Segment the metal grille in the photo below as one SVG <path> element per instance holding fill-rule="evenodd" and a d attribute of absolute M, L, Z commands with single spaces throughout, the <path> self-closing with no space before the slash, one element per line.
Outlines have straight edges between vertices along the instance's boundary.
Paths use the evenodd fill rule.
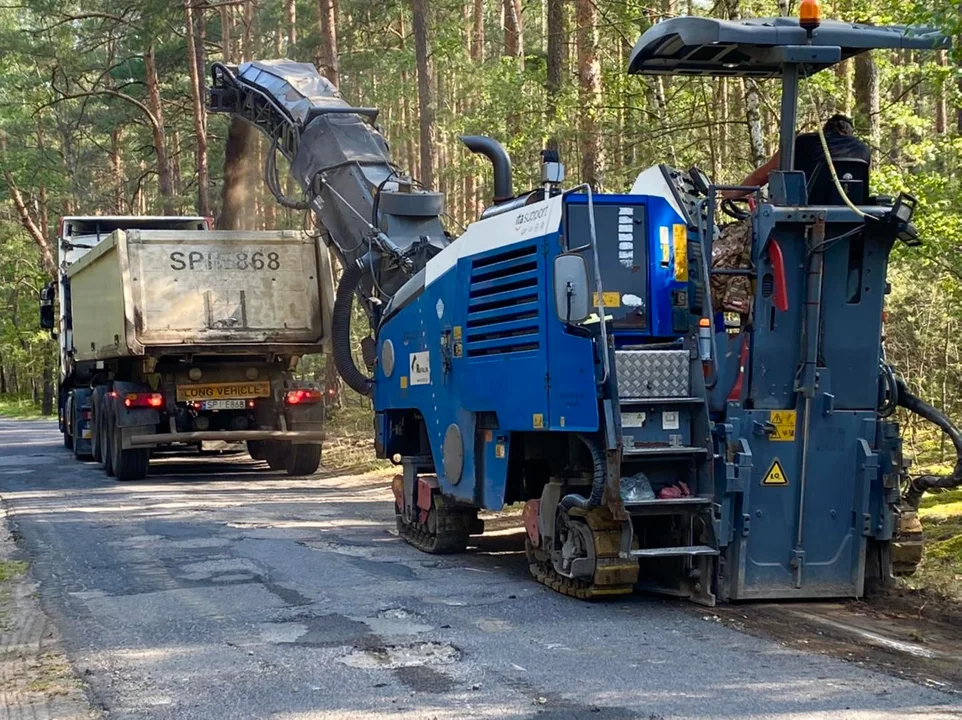
<path fill-rule="evenodd" d="M 688 397 L 690 393 L 690 355 L 688 350 L 621 350 L 615 352 L 615 361 L 620 399 Z"/>
<path fill-rule="evenodd" d="M 540 346 L 541 305 L 540 290 L 541 265 L 537 245 L 531 244 L 522 247 L 514 246 L 503 252 L 473 261 L 472 265 L 466 325 L 465 351 L 468 358 L 538 350 Z"/>

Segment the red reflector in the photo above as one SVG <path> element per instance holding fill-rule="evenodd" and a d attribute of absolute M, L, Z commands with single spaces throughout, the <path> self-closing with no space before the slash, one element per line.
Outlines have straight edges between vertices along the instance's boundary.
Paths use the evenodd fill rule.
<path fill-rule="evenodd" d="M 316 389 L 299 389 L 287 391 L 285 398 L 285 402 L 289 405 L 306 404 L 313 404 L 321 401 L 322 395 L 320 391 Z"/>
<path fill-rule="evenodd" d="M 89 421 L 91 416 L 91 411 L 86 409 L 81 411 L 81 418 L 86 421 Z"/>
<path fill-rule="evenodd" d="M 163 396 L 159 393 L 128 393 L 125 397 L 124 403 L 127 408 L 159 408 L 163 406 Z"/>

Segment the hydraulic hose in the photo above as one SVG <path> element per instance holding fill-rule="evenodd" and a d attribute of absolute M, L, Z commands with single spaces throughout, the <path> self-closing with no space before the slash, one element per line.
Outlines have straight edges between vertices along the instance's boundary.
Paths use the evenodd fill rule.
<path fill-rule="evenodd" d="M 926 491 L 938 489 L 942 490 L 962 486 L 962 434 L 945 414 L 914 395 L 900 378 L 895 381 L 898 389 L 898 405 L 937 425 L 952 441 L 957 453 L 957 460 L 952 474 L 943 476 L 925 475 L 913 478 L 905 495 L 905 502 L 917 510 L 922 496 Z"/>
<path fill-rule="evenodd" d="M 600 445 L 595 439 L 583 434 L 578 434 L 579 438 L 587 447 L 591 455 L 593 467 L 593 473 L 591 491 L 588 498 L 573 493 L 565 495 L 560 501 L 559 505 L 566 510 L 576 508 L 586 511 L 601 505 L 606 481 L 607 473 L 605 455 Z"/>
<path fill-rule="evenodd" d="M 332 315 L 332 354 L 336 369 L 349 387 L 361 395 L 368 396 L 372 394 L 373 380 L 358 369 L 354 361 L 351 339 L 351 317 L 355 293 L 361 280 L 371 269 L 371 259 L 369 254 L 357 261 L 346 265 L 337 288 Z"/>

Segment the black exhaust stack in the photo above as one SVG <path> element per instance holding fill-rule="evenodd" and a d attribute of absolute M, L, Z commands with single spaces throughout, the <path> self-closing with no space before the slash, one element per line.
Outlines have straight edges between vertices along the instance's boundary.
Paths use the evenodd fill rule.
<path fill-rule="evenodd" d="M 504 147 L 497 141 L 491 138 L 483 136 L 460 136 L 461 140 L 470 151 L 485 155 L 490 161 L 493 167 L 494 177 L 494 194 L 493 201 L 495 205 L 506 202 L 514 197 L 512 186 L 512 171 L 510 158 Z"/>

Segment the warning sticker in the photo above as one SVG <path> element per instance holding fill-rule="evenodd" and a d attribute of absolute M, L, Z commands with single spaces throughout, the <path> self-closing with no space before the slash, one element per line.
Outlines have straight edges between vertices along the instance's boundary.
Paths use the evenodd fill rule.
<path fill-rule="evenodd" d="M 616 308 L 621 305 L 620 296 L 618 292 L 603 292 L 601 296 L 602 306 Z M 599 296 L 597 292 L 594 292 L 592 298 L 592 305 L 596 308 L 599 304 Z"/>
<path fill-rule="evenodd" d="M 688 260 L 687 245 L 688 239 L 686 226 L 681 224 L 675 224 L 672 231 L 674 256 L 674 279 L 678 282 L 688 282 Z"/>
<path fill-rule="evenodd" d="M 779 460 L 776 458 L 765 475 L 761 484 L 764 486 L 786 486 L 789 484 L 787 476 Z"/>
<path fill-rule="evenodd" d="M 769 439 L 775 441 L 794 441 L 796 433 L 796 421 L 797 413 L 793 410 L 779 410 L 770 412 L 770 423 L 776 430 L 770 435 Z"/>

